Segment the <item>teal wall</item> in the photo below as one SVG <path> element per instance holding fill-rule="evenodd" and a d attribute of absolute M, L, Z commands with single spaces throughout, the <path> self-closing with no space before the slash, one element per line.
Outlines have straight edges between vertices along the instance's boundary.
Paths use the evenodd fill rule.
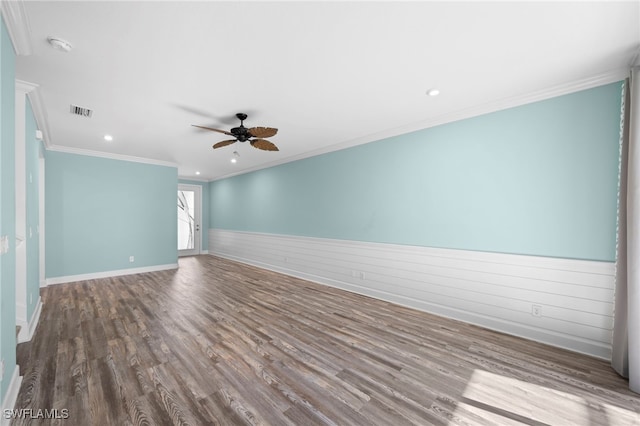
<path fill-rule="evenodd" d="M 0 256 L 0 358 L 5 360 L 5 375 L 0 387 L 0 402 L 4 399 L 12 375 L 16 367 L 16 337 L 15 328 L 16 324 L 15 268 L 16 263 L 15 214 L 16 203 L 15 198 L 15 53 L 3 20 L 0 25 L 0 199 L 0 235 L 8 236 L 10 247 L 9 252 Z"/>
<path fill-rule="evenodd" d="M 45 223 L 46 235 L 45 246 L 46 277 L 50 278 L 177 263 L 177 168 L 50 151 L 46 151 L 45 161 Z M 134 263 L 128 262 L 131 254 L 136 258 Z"/>
<path fill-rule="evenodd" d="M 210 183 L 210 224 L 211 228 L 375 242 L 608 261 L 615 259 L 616 213 L 621 87 L 621 82 L 447 124 Z"/>
<path fill-rule="evenodd" d="M 40 284 L 39 279 L 39 235 L 38 231 L 39 225 L 39 158 L 42 145 L 40 141 L 36 139 L 37 126 L 31 104 L 27 98 L 25 110 L 25 140 L 26 204 L 26 288 L 27 318 L 31 319 L 38 300 Z"/>
<path fill-rule="evenodd" d="M 208 250 L 208 239 L 209 219 L 210 214 L 209 213 L 210 208 L 209 195 L 209 182 L 194 181 L 185 179 L 179 179 L 179 184 L 184 184 L 197 185 L 202 187 L 202 198 L 201 202 L 202 206 L 202 221 L 201 225 L 202 235 L 201 234 L 202 242 L 202 250 Z"/>

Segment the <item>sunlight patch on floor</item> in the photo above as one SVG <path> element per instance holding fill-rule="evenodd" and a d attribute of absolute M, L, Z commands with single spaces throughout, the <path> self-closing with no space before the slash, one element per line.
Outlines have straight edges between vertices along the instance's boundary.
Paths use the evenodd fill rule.
<path fill-rule="evenodd" d="M 631 409 L 622 408 L 626 401 L 620 401 L 620 407 L 590 398 L 586 399 L 570 393 L 560 391 L 524 381 L 476 369 L 472 375 L 454 414 L 463 417 L 474 414 L 488 420 L 504 425 L 526 424 L 535 426 L 565 424 L 606 425 L 627 424 L 640 424 L 640 416 Z"/>

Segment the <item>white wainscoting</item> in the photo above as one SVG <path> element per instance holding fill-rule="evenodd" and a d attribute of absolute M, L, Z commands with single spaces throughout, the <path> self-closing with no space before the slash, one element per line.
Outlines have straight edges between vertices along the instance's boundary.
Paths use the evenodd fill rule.
<path fill-rule="evenodd" d="M 613 317 L 615 263 L 600 262 L 387 244 L 209 229 L 209 253 L 216 255 L 418 309 L 605 359 L 610 359 Z M 541 316 L 532 316 L 533 305 L 540 306 Z"/>

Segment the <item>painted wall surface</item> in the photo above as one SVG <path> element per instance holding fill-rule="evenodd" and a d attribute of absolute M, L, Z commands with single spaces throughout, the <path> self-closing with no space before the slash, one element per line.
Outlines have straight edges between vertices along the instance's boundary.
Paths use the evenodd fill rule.
<path fill-rule="evenodd" d="M 209 183 L 207 182 L 196 181 L 185 179 L 179 179 L 179 183 L 182 184 L 197 185 L 202 187 L 202 220 L 201 227 L 202 233 L 201 237 L 202 241 L 202 250 L 208 251 L 209 248 L 208 243 L 208 233 L 210 217 L 209 211 L 210 209 L 210 204 Z"/>
<path fill-rule="evenodd" d="M 210 228 L 385 243 L 604 261 L 615 259 L 616 213 L 621 87 L 620 82 L 447 124 L 210 183 Z"/>
<path fill-rule="evenodd" d="M 57 152 L 47 150 L 45 160 L 46 173 L 45 190 L 45 226 L 47 231 L 45 246 L 46 277 L 50 278 L 171 264 L 177 263 L 176 199 L 177 189 L 177 168 Z M 135 261 L 130 264 L 128 256 L 134 256 Z"/>
<path fill-rule="evenodd" d="M 40 287 L 39 278 L 39 191 L 39 155 L 42 143 L 35 136 L 37 126 L 31 104 L 27 98 L 26 104 L 25 119 L 25 155 L 26 165 L 25 169 L 26 175 L 26 248 L 27 256 L 26 287 L 27 318 L 32 318 L 33 312 L 38 300 Z"/>
<path fill-rule="evenodd" d="M 10 251 L 0 256 L 0 358 L 5 360 L 5 374 L 0 386 L 0 401 L 4 400 L 5 395 L 13 373 L 16 367 L 16 355 L 15 268 L 16 262 L 15 251 L 16 247 L 15 230 L 15 60 L 15 52 L 3 20 L 0 25 L 0 175 L 0 235 L 8 237 Z"/>

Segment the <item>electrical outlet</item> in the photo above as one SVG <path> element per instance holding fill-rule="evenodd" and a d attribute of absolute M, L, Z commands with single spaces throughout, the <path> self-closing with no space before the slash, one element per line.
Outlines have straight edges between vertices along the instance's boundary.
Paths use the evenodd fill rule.
<path fill-rule="evenodd" d="M 8 252 L 9 250 L 9 241 L 8 236 L 2 236 L 0 239 L 0 254 L 4 254 Z"/>
<path fill-rule="evenodd" d="M 359 278 L 362 280 L 366 279 L 365 278 L 365 273 L 361 271 L 359 274 Z"/>
<path fill-rule="evenodd" d="M 4 357 L 0 362 L 0 382 L 3 381 L 5 372 L 5 362 Z"/>
<path fill-rule="evenodd" d="M 542 306 L 538 305 L 532 305 L 532 309 L 531 314 L 535 317 L 541 317 L 542 315 Z"/>
<path fill-rule="evenodd" d="M 29 304 L 31 305 L 33 302 L 33 293 L 30 294 L 30 299 Z"/>
<path fill-rule="evenodd" d="M 130 256 L 129 258 L 129 262 L 132 263 L 133 263 L 135 259 L 134 256 Z"/>

